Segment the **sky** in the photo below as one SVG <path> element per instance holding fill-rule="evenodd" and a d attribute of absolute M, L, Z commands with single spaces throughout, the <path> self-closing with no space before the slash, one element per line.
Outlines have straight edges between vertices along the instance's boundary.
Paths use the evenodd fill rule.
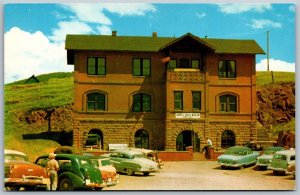
<path fill-rule="evenodd" d="M 4 83 L 9 83 L 17 80 L 29 78 L 30 76 L 54 72 L 72 72 L 75 66 L 67 65 L 66 59 L 65 40 L 66 34 L 87 34 L 110 35 L 112 31 L 117 31 L 117 36 L 152 36 L 152 32 L 157 32 L 159 37 L 179 37 L 189 32 L 200 37 L 228 39 L 254 39 L 267 53 L 267 31 L 269 31 L 269 57 L 270 70 L 295 72 L 295 39 L 295 4 L 272 4 L 266 3 L 246 4 L 230 3 L 222 4 L 216 3 L 212 4 L 194 3 L 185 4 L 181 3 L 129 3 L 125 4 L 117 3 L 85 3 L 63 4 L 17 3 L 13 4 L 5 4 L 3 9 L 4 13 Z M 267 71 L 267 55 L 256 55 L 256 71 Z"/>

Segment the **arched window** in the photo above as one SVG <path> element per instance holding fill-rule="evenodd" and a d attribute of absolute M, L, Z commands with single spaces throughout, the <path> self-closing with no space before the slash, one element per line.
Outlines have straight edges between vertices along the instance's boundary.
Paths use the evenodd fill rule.
<path fill-rule="evenodd" d="M 95 92 L 93 93 L 91 93 L 87 94 L 87 110 L 92 111 L 102 111 L 106 110 L 105 101 L 105 95 L 101 93 Z"/>
<path fill-rule="evenodd" d="M 222 112 L 237 112 L 237 97 L 233 95 L 225 94 L 227 95 L 223 95 L 219 97 L 219 111 Z"/>
<path fill-rule="evenodd" d="M 235 141 L 235 137 L 234 133 L 230 130 L 225 130 L 222 134 L 221 143 L 221 147 L 223 148 L 227 148 L 233 146 L 234 146 L 236 145 Z"/>
<path fill-rule="evenodd" d="M 150 112 L 151 110 L 151 96 L 147 94 L 143 93 L 140 93 L 133 95 L 133 99 L 132 110 L 134 112 Z"/>
<path fill-rule="evenodd" d="M 147 131 L 142 129 L 140 130 L 138 130 L 135 134 L 135 147 L 138 148 L 142 148 L 149 149 L 149 136 Z"/>

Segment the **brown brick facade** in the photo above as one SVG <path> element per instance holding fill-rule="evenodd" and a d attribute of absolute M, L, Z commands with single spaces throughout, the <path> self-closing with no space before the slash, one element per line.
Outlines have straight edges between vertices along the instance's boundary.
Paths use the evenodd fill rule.
<path fill-rule="evenodd" d="M 255 42 L 200 39 L 190 34 L 177 38 L 162 39 L 155 37 L 122 37 L 96 36 L 89 40 L 92 36 L 67 37 L 66 48 L 68 52 L 68 64 L 74 64 L 74 145 L 83 147 L 88 134 L 92 132 L 101 135 L 101 149 L 108 150 L 108 144 L 127 144 L 131 147 L 136 147 L 136 143 L 143 142 L 151 149 L 172 151 L 183 150 L 188 146 L 193 146 L 195 151 L 199 151 L 206 145 L 206 138 L 210 137 L 215 148 L 227 147 L 231 144 L 240 145 L 247 141 L 256 139 L 256 101 L 255 54 L 263 52 Z M 87 73 L 87 60 L 89 56 L 101 57 L 105 59 L 105 75 L 91 75 Z M 161 62 L 167 55 L 181 63 L 181 58 L 191 64 L 192 59 L 197 59 L 201 64 L 200 68 L 184 67 L 178 67 L 174 69 L 168 69 L 168 62 Z M 150 73 L 146 76 L 139 76 L 133 75 L 133 59 L 149 59 L 150 65 Z M 234 60 L 236 76 L 232 78 L 220 77 L 220 61 Z M 89 110 L 88 105 L 88 95 L 92 93 L 100 94 L 104 97 L 103 110 Z M 149 110 L 136 112 L 133 108 L 134 97 L 141 94 L 144 96 L 138 96 L 143 106 L 146 97 L 151 100 Z M 180 92 L 182 96 L 182 109 L 175 108 L 175 92 Z M 230 98 L 234 98 L 234 112 L 222 111 L 225 97 L 225 107 L 230 107 L 232 103 Z M 200 94 L 200 99 L 196 103 L 200 104 L 200 108 L 195 109 L 193 96 L 194 92 Z M 97 41 L 101 42 L 106 41 L 112 43 L 110 48 L 94 45 Z M 146 42 L 140 45 L 141 51 L 137 51 L 135 45 L 130 45 L 135 41 Z M 84 40 L 87 44 L 83 46 L 78 46 L 76 41 L 80 42 Z M 127 46 L 121 44 L 125 41 L 130 41 Z"/>

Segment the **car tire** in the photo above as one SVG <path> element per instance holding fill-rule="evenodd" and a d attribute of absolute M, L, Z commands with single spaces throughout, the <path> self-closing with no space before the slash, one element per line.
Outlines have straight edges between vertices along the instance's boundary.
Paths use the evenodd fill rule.
<path fill-rule="evenodd" d="M 147 176 L 151 173 L 149 172 L 143 172 L 144 177 L 145 176 Z"/>
<path fill-rule="evenodd" d="M 73 191 L 74 189 L 73 185 L 71 180 L 67 178 L 63 178 L 59 183 L 59 190 L 62 191 Z"/>
<path fill-rule="evenodd" d="M 128 168 L 127 170 L 126 168 L 126 174 L 130 176 L 134 175 L 134 171 L 132 169 Z"/>

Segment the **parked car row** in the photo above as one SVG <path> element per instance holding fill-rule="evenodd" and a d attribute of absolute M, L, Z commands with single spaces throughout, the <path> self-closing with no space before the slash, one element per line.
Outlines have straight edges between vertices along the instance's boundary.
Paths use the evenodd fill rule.
<path fill-rule="evenodd" d="M 119 173 L 125 173 L 128 175 L 133 175 L 137 173 L 141 173 L 145 176 L 147 176 L 152 172 L 158 171 L 158 169 L 163 167 L 163 163 L 158 157 L 156 152 L 151 150 L 130 148 L 131 149 L 121 149 L 112 151 L 109 153 L 98 156 L 90 153 L 76 154 L 68 148 L 64 147 L 55 150 L 56 153 L 55 158 L 59 165 L 58 176 L 58 190 L 63 191 L 70 191 L 82 189 L 89 190 L 99 190 L 112 185 L 117 185 L 119 182 Z M 50 159 L 48 154 L 40 156 L 32 163 L 28 162 L 28 157 L 24 153 L 12 150 L 5 150 L 5 190 L 19 190 L 22 188 L 25 190 L 32 190 L 49 189 L 50 181 L 46 168 L 47 163 Z"/>
<path fill-rule="evenodd" d="M 295 179 L 295 150 L 292 148 L 288 150 L 282 147 L 268 147 L 261 153 L 257 151 L 254 151 L 248 147 L 244 146 L 234 146 L 227 149 L 224 154 L 220 155 L 218 158 L 218 162 L 221 166 L 221 168 L 231 167 L 242 168 L 249 166 L 255 165 L 261 170 L 267 170 L 265 169 L 273 170 L 274 175 L 283 174 L 293 174 Z"/>

